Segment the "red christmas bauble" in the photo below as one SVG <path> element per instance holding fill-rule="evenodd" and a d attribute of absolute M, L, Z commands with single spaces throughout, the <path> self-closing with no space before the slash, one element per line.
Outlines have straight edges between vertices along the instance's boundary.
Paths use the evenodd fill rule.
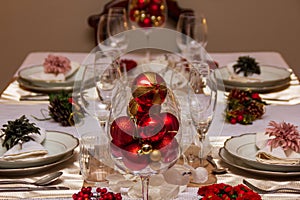
<path fill-rule="evenodd" d="M 156 114 L 152 114 L 154 115 L 147 115 L 143 117 L 140 121 L 138 125 L 138 134 L 142 139 L 144 141 L 150 142 L 151 145 L 153 142 L 157 142 L 161 140 L 165 136 L 166 132 L 166 130 L 164 126 L 163 120 L 160 115 Z"/>
<path fill-rule="evenodd" d="M 160 5 L 153 3 L 152 2 L 149 6 L 149 11 L 150 15 L 159 16 L 161 15 Z"/>
<path fill-rule="evenodd" d="M 170 113 L 164 112 L 165 113 L 161 113 L 161 115 L 163 119 L 166 130 L 168 132 L 174 137 L 177 133 L 177 132 L 179 129 L 179 122 L 177 118 L 177 117 Z"/>
<path fill-rule="evenodd" d="M 110 133 L 113 140 L 113 143 L 118 146 L 121 147 L 130 143 L 133 142 L 134 138 L 133 138 L 136 134 L 136 128 L 134 123 L 130 117 L 126 116 L 121 116 L 114 120 L 110 128 Z"/>
<path fill-rule="evenodd" d="M 137 0 L 137 5 L 138 9 L 142 9 L 146 8 L 149 2 L 149 0 Z"/>
<path fill-rule="evenodd" d="M 151 27 L 152 25 L 151 18 L 149 17 L 144 17 L 146 18 L 142 18 L 144 19 L 138 22 L 140 23 L 138 23 L 140 27 L 145 27 L 143 28 L 147 27 Z"/>
<path fill-rule="evenodd" d="M 174 136 L 168 132 L 166 132 L 163 138 L 159 141 L 153 145 L 153 149 L 155 149 L 159 150 L 170 144 L 174 139 Z"/>
<path fill-rule="evenodd" d="M 123 156 L 123 162 L 126 167 L 131 170 L 134 171 L 140 170 L 145 168 L 149 163 L 149 155 L 147 155 L 139 153 L 141 150 L 142 146 L 137 143 L 133 143 L 128 145 L 127 145 L 122 152 Z"/>
<path fill-rule="evenodd" d="M 132 84 L 132 95 L 135 99 L 138 104 L 145 106 L 150 107 L 155 104 L 162 104 L 166 98 L 167 92 L 166 82 L 164 80 L 159 74 L 152 72 L 144 72 L 137 76 L 134 80 Z"/>

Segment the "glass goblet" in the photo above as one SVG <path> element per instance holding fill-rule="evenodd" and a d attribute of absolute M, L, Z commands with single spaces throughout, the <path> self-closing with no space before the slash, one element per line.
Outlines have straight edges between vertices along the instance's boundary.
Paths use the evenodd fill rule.
<path fill-rule="evenodd" d="M 148 200 L 148 187 L 150 175 L 162 173 L 174 165 L 181 155 L 180 139 L 181 141 L 181 125 L 180 110 L 178 105 L 171 90 L 168 89 L 165 81 L 160 75 L 154 72 L 148 71 L 147 72 L 135 73 L 135 77 L 132 82 L 124 85 L 124 93 L 118 93 L 113 97 L 112 106 L 109 123 L 109 132 L 111 144 L 110 149 L 112 159 L 117 167 L 127 173 L 137 175 L 141 178 L 142 186 L 142 199 Z M 118 107 L 121 101 L 124 106 Z M 159 93 L 160 95 L 153 95 L 153 93 Z"/>

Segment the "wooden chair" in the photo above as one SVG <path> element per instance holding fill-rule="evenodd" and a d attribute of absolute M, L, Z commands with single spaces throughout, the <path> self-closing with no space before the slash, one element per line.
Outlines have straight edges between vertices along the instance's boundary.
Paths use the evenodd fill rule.
<path fill-rule="evenodd" d="M 128 4 L 129 0 L 113 0 L 105 4 L 105 5 L 102 12 L 101 13 L 92 15 L 88 17 L 88 25 L 94 29 L 94 35 L 95 43 L 97 46 L 97 32 L 99 20 L 101 15 L 109 13 L 108 12 L 109 8 L 114 7 L 122 7 L 126 8 L 127 11 L 128 9 Z M 171 27 L 175 28 L 177 22 L 180 14 L 186 12 L 192 12 L 193 14 L 193 10 L 192 9 L 180 8 L 177 3 L 176 0 L 166 0 L 168 11 L 168 21 L 169 27 Z"/>

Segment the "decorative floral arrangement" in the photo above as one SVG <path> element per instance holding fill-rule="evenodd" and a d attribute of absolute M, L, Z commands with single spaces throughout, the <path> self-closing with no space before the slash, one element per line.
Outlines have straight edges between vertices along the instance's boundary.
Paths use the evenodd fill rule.
<path fill-rule="evenodd" d="M 275 121 L 271 121 L 268 125 L 272 127 L 271 128 L 267 128 L 265 134 L 267 134 L 271 137 L 276 136 L 268 141 L 269 145 L 273 148 L 282 147 L 284 151 L 290 149 L 298 153 L 300 153 L 300 135 L 298 129 L 297 131 L 297 126 L 294 125 L 289 123 L 284 122 L 280 123 L 276 123 Z"/>
<path fill-rule="evenodd" d="M 99 188 L 101 187 L 96 188 L 96 192 L 94 193 L 92 192 L 92 188 L 90 187 L 82 187 L 80 191 L 78 193 L 74 193 L 72 196 L 73 200 L 110 200 L 122 200 L 122 198 L 121 193 L 116 193 L 110 192 L 105 188 Z"/>
<path fill-rule="evenodd" d="M 226 116 L 226 120 L 232 124 L 240 123 L 241 124 L 252 124 L 253 121 L 257 119 L 262 117 L 262 116 L 265 112 L 265 105 L 267 105 L 261 98 L 258 93 L 247 90 L 232 89 L 229 94 L 227 98 L 227 105 L 225 111 Z"/>
<path fill-rule="evenodd" d="M 241 73 L 242 72 L 244 73 L 244 77 L 246 77 L 253 74 L 259 74 L 261 73 L 259 64 L 257 63 L 255 59 L 249 56 L 240 56 L 237 61 L 237 63 L 233 65 L 234 72 L 237 74 Z"/>
<path fill-rule="evenodd" d="M 71 61 L 67 58 L 63 56 L 57 56 L 50 54 L 49 54 L 47 58 L 45 60 L 43 64 L 44 68 L 44 72 L 47 73 L 52 73 L 56 74 L 56 75 L 60 73 L 64 73 L 64 74 L 71 70 Z"/>
<path fill-rule="evenodd" d="M 24 115 L 20 117 L 20 118 L 13 121 L 8 121 L 7 124 L 4 124 L 2 130 L 1 128 L 2 134 L 0 131 L 0 138 L 4 137 L 3 140 L 2 146 L 7 148 L 7 150 L 11 148 L 15 145 L 19 143 L 27 142 L 31 140 L 35 141 L 34 140 L 31 136 L 33 133 L 40 134 L 40 128 L 35 125 L 37 124 L 33 123 L 30 123 L 26 116 Z"/>
<path fill-rule="evenodd" d="M 198 194 L 201 200 L 260 200 L 262 199 L 260 195 L 242 184 L 236 185 L 238 186 L 232 186 L 227 184 L 221 183 L 217 183 L 219 184 L 214 184 L 206 186 L 200 187 L 198 190 Z"/>

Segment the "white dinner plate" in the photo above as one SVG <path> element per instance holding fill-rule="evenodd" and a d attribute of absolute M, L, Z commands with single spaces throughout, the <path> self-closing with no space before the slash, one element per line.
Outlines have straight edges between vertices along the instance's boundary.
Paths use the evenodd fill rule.
<path fill-rule="evenodd" d="M 300 165 L 291 165 L 273 164 L 269 164 L 258 162 L 256 159 L 256 154 L 258 150 L 255 143 L 256 143 L 256 134 L 254 133 L 249 133 L 247 134 L 243 134 L 239 136 L 233 136 L 225 141 L 224 146 L 225 149 L 233 156 L 240 159 L 241 160 L 246 164 L 252 167 L 259 169 L 272 171 L 276 171 L 287 172 L 285 171 L 294 172 L 300 172 Z"/>
<path fill-rule="evenodd" d="M 46 133 L 46 137 L 42 144 L 48 152 L 48 154 L 43 156 L 37 157 L 20 159 L 12 161 L 5 160 L 2 158 L 0 158 L 0 169 L 8 169 L 8 168 L 12 169 L 28 167 L 32 167 L 44 165 L 55 162 L 67 156 L 72 154 L 74 149 L 78 146 L 79 142 L 79 140 L 72 135 L 69 134 L 64 132 L 55 131 L 51 131 L 47 130 Z M 0 156 L 1 156 L 6 152 L 6 148 L 2 147 L 2 145 L 1 144 L 0 151 Z"/>
<path fill-rule="evenodd" d="M 42 87 L 62 87 L 73 86 L 76 75 L 76 71 L 77 72 L 79 68 L 79 64 L 74 62 L 71 62 L 71 71 L 68 72 L 65 76 L 65 80 L 56 80 L 55 75 L 50 73 L 49 74 L 45 73 L 44 74 L 44 69 L 43 65 L 38 65 L 24 68 L 19 71 L 18 74 L 19 79 L 21 79 L 32 84 L 32 85 Z"/>
<path fill-rule="evenodd" d="M 247 172 L 253 173 L 259 175 L 269 176 L 274 178 L 279 177 L 289 177 L 300 176 L 300 171 L 296 172 L 287 172 L 273 171 L 258 169 L 254 168 L 243 163 L 243 160 L 238 159 L 227 152 L 224 148 L 220 148 L 219 153 L 219 155 L 222 160 L 223 161 L 229 165 L 235 167 L 235 168 L 243 170 Z"/>
<path fill-rule="evenodd" d="M 21 176 L 25 176 L 34 174 L 42 172 L 44 172 L 47 170 L 51 170 L 55 167 L 69 160 L 74 156 L 74 151 L 73 153 L 66 155 L 62 158 L 55 162 L 38 166 L 21 168 L 8 168 L 4 169 L 0 168 L 0 176 L 5 177 L 9 177 L 16 176 L 20 177 Z M 58 168 L 57 171 L 59 170 Z"/>
<path fill-rule="evenodd" d="M 244 77 L 242 73 L 238 74 L 235 74 L 232 67 L 233 63 L 227 66 L 219 68 L 215 70 L 215 75 L 217 79 L 224 83 L 225 89 L 233 88 L 244 89 L 259 90 L 263 91 L 268 90 L 278 89 L 289 84 L 291 72 L 285 68 L 275 66 L 263 65 L 260 66 L 261 74 L 253 74 L 252 76 Z"/>

